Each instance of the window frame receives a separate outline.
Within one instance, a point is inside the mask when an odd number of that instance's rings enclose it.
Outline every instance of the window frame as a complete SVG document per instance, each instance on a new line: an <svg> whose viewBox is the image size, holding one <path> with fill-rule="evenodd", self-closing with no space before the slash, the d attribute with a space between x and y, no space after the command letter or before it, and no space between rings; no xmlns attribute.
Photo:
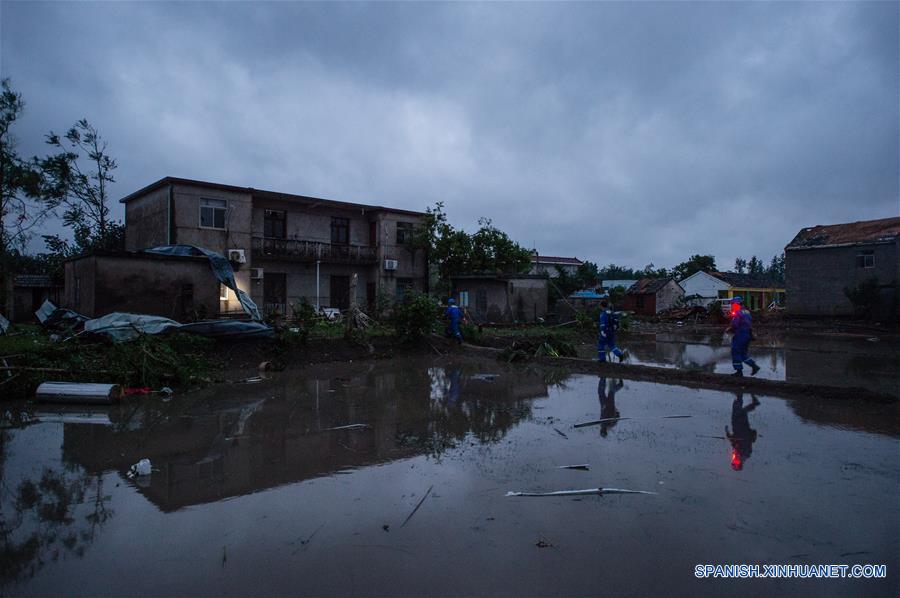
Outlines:
<svg viewBox="0 0 900 598"><path fill-rule="evenodd" d="M227 231L228 200L226 199L201 197L199 201L198 212L198 228L208 230ZM203 213L204 207L213 210L212 220L213 226L208 226L203 224ZM217 210L222 210L222 220L223 226L219 227L215 226ZM213 206L205 205L204 202L221 202L224 206Z"/></svg>
<svg viewBox="0 0 900 598"><path fill-rule="evenodd" d="M350 246L350 219L345 217L341 217L331 216L331 244L335 245ZM345 233L346 237L346 241L336 240L336 232L341 231L342 229Z"/></svg>
<svg viewBox="0 0 900 598"><path fill-rule="evenodd" d="M459 307L469 307L469 290L460 290L459 293Z"/></svg>
<svg viewBox="0 0 900 598"><path fill-rule="evenodd" d="M414 234L415 228L415 224L410 222L398 221L396 224L396 231L395 240L397 245L409 245L411 236Z"/></svg>
<svg viewBox="0 0 900 598"><path fill-rule="evenodd" d="M856 253L856 267L863 269L871 269L875 268L875 254L874 250L864 250Z"/></svg>
<svg viewBox="0 0 900 598"><path fill-rule="evenodd" d="M278 210L266 208L265 207L263 215L264 216L263 223L263 237L273 239L283 240L287 238L287 210ZM267 231L267 224L270 222L280 222L281 226L281 236L268 235L267 232L271 232L271 230ZM280 218L269 219L269 213L274 214L281 214Z"/></svg>

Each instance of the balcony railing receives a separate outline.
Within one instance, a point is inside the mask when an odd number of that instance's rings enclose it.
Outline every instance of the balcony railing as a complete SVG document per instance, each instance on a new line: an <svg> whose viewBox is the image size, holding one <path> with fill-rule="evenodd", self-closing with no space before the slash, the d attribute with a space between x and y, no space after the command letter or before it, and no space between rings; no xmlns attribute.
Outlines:
<svg viewBox="0 0 900 598"><path fill-rule="evenodd" d="M318 261L336 263L377 263L376 248L369 246L346 245L291 239L285 239L262 237L252 237L252 254L255 259L282 259L302 261Z"/></svg>

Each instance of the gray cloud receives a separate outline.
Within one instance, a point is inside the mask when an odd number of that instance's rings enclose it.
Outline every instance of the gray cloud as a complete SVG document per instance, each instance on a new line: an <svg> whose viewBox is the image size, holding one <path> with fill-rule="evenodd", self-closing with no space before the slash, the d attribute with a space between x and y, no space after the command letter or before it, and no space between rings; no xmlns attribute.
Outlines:
<svg viewBox="0 0 900 598"><path fill-rule="evenodd" d="M17 132L22 153L44 153L39 140L48 129L61 130L84 115L98 126L120 163L115 193L121 196L166 174L417 210L444 200L454 224L469 228L486 215L524 245L535 244L542 252L631 265L672 265L694 253L713 253L726 268L737 255L771 257L804 225L897 216L900 124L897 5L890 3L556 3L550 4L316 3L8 3L2 3L2 71L25 96L29 109Z"/></svg>

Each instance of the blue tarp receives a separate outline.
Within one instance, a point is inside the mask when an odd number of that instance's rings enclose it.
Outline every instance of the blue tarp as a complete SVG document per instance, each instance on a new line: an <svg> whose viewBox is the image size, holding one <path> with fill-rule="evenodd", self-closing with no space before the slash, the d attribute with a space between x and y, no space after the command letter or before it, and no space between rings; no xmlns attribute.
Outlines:
<svg viewBox="0 0 900 598"><path fill-rule="evenodd" d="M251 322L231 320L213 320L184 324L164 317L116 312L86 322L84 328L85 333L103 334L116 342L132 340L141 334L160 334L173 329L212 338L244 339L253 338L270 338L275 334L272 328L260 322Z"/></svg>
<svg viewBox="0 0 900 598"><path fill-rule="evenodd" d="M217 279L235 293L245 312L255 321L260 322L262 318L256 305L248 295L237 287L231 263L222 255L207 249L189 245L165 245L144 250L145 252L173 256L201 256L209 258L210 266Z"/></svg>

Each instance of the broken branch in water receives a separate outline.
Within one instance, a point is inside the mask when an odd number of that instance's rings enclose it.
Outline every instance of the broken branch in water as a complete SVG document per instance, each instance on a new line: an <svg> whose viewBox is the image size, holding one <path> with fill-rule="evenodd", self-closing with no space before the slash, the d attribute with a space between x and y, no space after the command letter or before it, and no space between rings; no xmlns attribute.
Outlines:
<svg viewBox="0 0 900 598"><path fill-rule="evenodd" d="M573 428L578 428L597 425L604 423L632 419L665 419L688 418L693 417L690 415L671 415L667 416L654 416L641 418L621 417L605 418L583 422L574 425Z"/></svg>
<svg viewBox="0 0 900 598"><path fill-rule="evenodd" d="M589 495L617 494L644 494L653 495L657 494L656 492L611 488L591 488L593 489L575 490L568 490L549 492L507 492L505 496L510 497L559 497Z"/></svg>
<svg viewBox="0 0 900 598"><path fill-rule="evenodd" d="M409 520L410 520L420 507L425 500L429 495L433 488L433 485L429 487L429 488L425 494L413 510L407 517L401 525L400 528L404 527Z"/></svg>
<svg viewBox="0 0 900 598"><path fill-rule="evenodd" d="M324 431L348 430L365 429L371 427L367 424L356 423L358 424L351 424L347 425L328 428L325 428Z"/></svg>

